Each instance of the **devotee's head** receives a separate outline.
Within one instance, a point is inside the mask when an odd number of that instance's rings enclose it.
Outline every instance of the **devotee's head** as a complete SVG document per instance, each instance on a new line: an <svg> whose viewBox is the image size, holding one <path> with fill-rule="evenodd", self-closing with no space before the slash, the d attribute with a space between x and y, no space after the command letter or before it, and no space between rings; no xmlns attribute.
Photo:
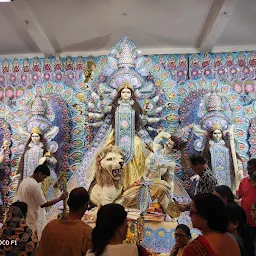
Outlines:
<svg viewBox="0 0 256 256"><path fill-rule="evenodd" d="M67 203L70 209L70 212L73 213L79 213L81 219L88 207L89 197L89 195L86 189L82 187L79 187L74 189L70 192L69 197Z"/></svg>
<svg viewBox="0 0 256 256"><path fill-rule="evenodd" d="M43 182L49 175L50 177L50 171L47 165L46 164L42 164L42 165L37 166L35 170L34 171L33 177L35 178L37 182Z"/></svg>
<svg viewBox="0 0 256 256"><path fill-rule="evenodd" d="M176 227L174 235L176 243L179 247L180 248L182 248L186 246L190 240L191 239L191 235L189 227L183 224L180 224Z"/></svg>
<svg viewBox="0 0 256 256"><path fill-rule="evenodd" d="M10 206L14 206L19 208L23 216L26 217L27 211L28 206L27 205L25 202L18 201L14 203Z"/></svg>
<svg viewBox="0 0 256 256"><path fill-rule="evenodd" d="M200 174L201 173L207 168L207 164L205 158L202 156L196 155L192 155L190 158L191 165L192 169L196 174Z"/></svg>
<svg viewBox="0 0 256 256"><path fill-rule="evenodd" d="M191 204L190 214L193 226L193 227L203 231L210 230L218 232L223 233L227 231L228 224L229 222L225 205L221 199L217 196L209 193L204 194L196 195L193 200Z"/></svg>
<svg viewBox="0 0 256 256"><path fill-rule="evenodd" d="M251 209L251 213L252 219L256 224L256 201L253 205L252 203Z"/></svg>
<svg viewBox="0 0 256 256"><path fill-rule="evenodd" d="M126 239L127 229L128 229L127 220L127 213L122 205L117 204L111 203L113 204L108 204L101 207L98 212L97 215L96 225L92 233L92 237L93 247L92 251L97 255L101 255L104 251L105 248L111 240L115 240L115 243L122 243L122 241Z"/></svg>
<svg viewBox="0 0 256 256"><path fill-rule="evenodd" d="M225 204L229 203L233 203L234 201L234 195L232 191L228 186L224 185L221 185L216 187L214 192L212 193L218 196Z"/></svg>
<svg viewBox="0 0 256 256"><path fill-rule="evenodd" d="M256 159L250 159L247 163L247 169L250 180L253 180L251 181L256 182Z"/></svg>
<svg viewBox="0 0 256 256"><path fill-rule="evenodd" d="M229 203L231 204L227 204L227 212L229 219L229 221L228 232L232 234L237 234L237 232L239 236L239 229L245 225L247 224L246 214L242 207L235 203Z"/></svg>
<svg viewBox="0 0 256 256"><path fill-rule="evenodd" d="M227 211L229 220L228 231L230 233L234 235L239 237L242 241L243 246L246 252L247 252L246 255L254 255L254 243L252 235L248 227L246 214L243 208L238 205L239 204L233 203L231 203L227 205Z"/></svg>

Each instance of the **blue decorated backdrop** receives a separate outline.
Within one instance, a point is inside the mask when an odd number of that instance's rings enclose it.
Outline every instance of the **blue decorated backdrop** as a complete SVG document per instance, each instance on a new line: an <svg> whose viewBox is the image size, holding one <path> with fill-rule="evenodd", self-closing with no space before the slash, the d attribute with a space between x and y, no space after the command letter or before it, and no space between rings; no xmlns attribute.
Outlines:
<svg viewBox="0 0 256 256"><path fill-rule="evenodd" d="M15 178L21 153L18 149L23 140L18 128L23 125L29 113L31 105L37 93L41 94L47 104L47 111L46 115L51 124L60 128L58 135L53 139L60 145L56 155L58 162L56 170L58 176L64 170L68 170L69 190L76 185L74 181L84 155L90 147L96 133L97 129L87 125L91 121L88 115L90 108L101 85L108 81L109 65L117 69L114 59L110 55L95 57L60 57L25 59L4 59L0 61L0 144L7 140L10 144L10 149L5 152L6 160L0 171L0 185L1 199L4 204L9 204L16 200L15 195L17 185ZM212 53L140 56L136 61L135 70L140 72L147 84L153 84L153 91L158 96L155 100L155 106L163 108L161 115L162 121L156 124L150 134L153 138L159 130L175 131L177 127L185 128L192 123L198 123L205 112L205 106L210 94L215 91L220 95L223 105L223 110L235 127L236 151L242 159L245 166L247 160L251 157L256 157L256 109L255 105L256 93L256 54L252 52L238 52L236 53ZM173 234L174 230L158 229L154 230L149 227L144 230L144 247L150 246L156 252L168 252L174 243ZM178 152L173 155L177 162L176 173L189 193L193 193L193 183L189 180L192 174L185 162L182 162L181 154ZM187 145L185 149L185 156L195 153L194 142L195 138L185 131L182 137L187 139ZM87 68L90 61L94 61L88 76ZM48 215L55 216L57 211L55 207ZM139 102L143 105L143 94Z"/></svg>
<svg viewBox="0 0 256 256"><path fill-rule="evenodd" d="M1 189L3 200L7 203L11 203L15 198L15 185L12 181L12 177L15 176L20 155L17 149L20 139L18 128L27 112L25 110L37 92L44 96L52 110L52 124L60 127L60 132L56 139L61 146L57 156L60 161L58 169L69 169L69 178L75 175L83 156L93 139L95 133L93 129L84 124L88 121L88 103L93 101L92 91L97 89L100 83L106 80L108 56L92 57L93 64L91 77L88 82L84 82L84 72L90 57L60 57L25 59L6 59L0 60L0 114L1 122L5 124L2 129L0 134L4 134L11 142L10 150L6 152L8 161L4 171L1 175ZM156 55L139 57L136 68L144 69L147 79L152 82L159 93L158 106L163 106L162 121L155 129L164 129L171 132L180 126L184 127L189 123L197 121L194 114L199 107L198 102L205 98L208 92L216 91L222 95L223 99L229 103L230 110L233 114L232 121L236 126L236 148L245 163L249 157L256 157L256 142L255 133L256 121L255 117L256 73L256 56L254 52L240 52L236 53L204 53L189 55ZM189 190L191 185L188 181L191 176L183 172L181 162L177 166L177 172L184 181L184 186ZM178 153L175 157L178 161L180 157Z"/></svg>

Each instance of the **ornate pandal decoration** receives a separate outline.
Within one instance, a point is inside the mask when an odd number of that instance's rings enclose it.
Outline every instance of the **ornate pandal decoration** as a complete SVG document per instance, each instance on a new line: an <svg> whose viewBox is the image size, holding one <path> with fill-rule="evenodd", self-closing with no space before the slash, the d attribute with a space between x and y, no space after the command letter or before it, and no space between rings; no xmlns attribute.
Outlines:
<svg viewBox="0 0 256 256"><path fill-rule="evenodd" d="M55 189L59 187L61 187L63 191L63 192L67 192L67 184L68 174L66 169L65 171L64 171L59 175L58 179L54 182L53 186ZM63 200L63 209L62 214L60 214L59 213L58 218L61 218L67 216L68 212L67 198L66 200L65 198L65 200Z"/></svg>
<svg viewBox="0 0 256 256"><path fill-rule="evenodd" d="M157 158L162 165L166 165L168 162L173 161L174 161L173 157L170 153L169 155L164 154L162 150L164 149L160 150L155 154L154 162L156 160L155 158Z"/></svg>
<svg viewBox="0 0 256 256"><path fill-rule="evenodd" d="M222 131L222 127L217 123L215 123L213 127L212 131L218 130Z"/></svg>
<svg viewBox="0 0 256 256"><path fill-rule="evenodd" d="M133 158L134 152L134 142L135 130L131 129L136 126L135 125L135 113L131 106L127 103L126 102L122 102L118 107L115 114L115 144L119 146L126 154L125 159L126 163L131 162L129 161Z"/></svg>
<svg viewBox="0 0 256 256"><path fill-rule="evenodd" d="M131 90L132 91L134 91L134 87L126 80L127 81L122 82L118 89L118 92L125 88L127 88Z"/></svg>
<svg viewBox="0 0 256 256"><path fill-rule="evenodd" d="M134 104L134 100L132 99L131 99L128 101L123 101L122 98L119 98L118 101L119 106L121 104L126 104L133 105Z"/></svg>
<svg viewBox="0 0 256 256"><path fill-rule="evenodd" d="M217 142L213 140L210 140L209 143L211 146L216 145L214 144L225 145L225 141L222 139L221 139Z"/></svg>
<svg viewBox="0 0 256 256"><path fill-rule="evenodd" d="M87 65L84 71L85 78L84 83L88 83L89 79L90 80L92 73L93 68L92 70L93 65L95 65L95 63L93 61L91 56L90 55L89 62L88 60Z"/></svg>
<svg viewBox="0 0 256 256"><path fill-rule="evenodd" d="M42 142L36 143L35 143L31 141L28 146L30 147L37 146L39 148L43 148L43 143Z"/></svg>
<svg viewBox="0 0 256 256"><path fill-rule="evenodd" d="M27 153L24 158L24 165L23 176L26 177L30 176L33 172L35 167L43 154L43 147L42 149L43 144L41 142L38 144L36 144L32 142L30 144L29 142L29 147L34 149L31 150L33 151L28 150Z"/></svg>

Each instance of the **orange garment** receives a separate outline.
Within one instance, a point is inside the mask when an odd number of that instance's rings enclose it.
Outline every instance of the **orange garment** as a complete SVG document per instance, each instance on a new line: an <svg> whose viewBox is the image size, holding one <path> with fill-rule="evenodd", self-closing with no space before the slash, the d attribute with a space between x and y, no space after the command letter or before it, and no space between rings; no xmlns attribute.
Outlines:
<svg viewBox="0 0 256 256"><path fill-rule="evenodd" d="M184 256L217 256L206 240L203 236L199 235L197 238L189 243L184 250L183 255Z"/></svg>
<svg viewBox="0 0 256 256"><path fill-rule="evenodd" d="M168 256L182 256L185 248L186 247L180 248L179 247L176 243L171 251L170 255Z"/></svg>
<svg viewBox="0 0 256 256"><path fill-rule="evenodd" d="M61 256L65 255L74 256L86 254L87 250L92 248L92 242L91 238L92 228L80 220L75 220L55 219L48 223L44 230L40 241L38 250L35 256Z"/></svg>

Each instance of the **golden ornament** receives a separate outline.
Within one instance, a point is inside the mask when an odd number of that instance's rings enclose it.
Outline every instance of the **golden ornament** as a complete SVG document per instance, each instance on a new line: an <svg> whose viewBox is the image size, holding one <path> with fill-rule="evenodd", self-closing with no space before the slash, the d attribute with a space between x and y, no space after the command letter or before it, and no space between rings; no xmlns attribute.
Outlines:
<svg viewBox="0 0 256 256"><path fill-rule="evenodd" d="M40 134L42 134L39 128L39 127L36 126L32 129L31 134L37 133L36 134L42 135Z"/></svg>
<svg viewBox="0 0 256 256"><path fill-rule="evenodd" d="M86 102L86 98L85 94L80 92L81 93L77 93L76 96L76 97L80 102L85 103Z"/></svg>
<svg viewBox="0 0 256 256"><path fill-rule="evenodd" d="M218 130L222 131L220 130L222 130L220 125L217 123L215 123L213 127L213 131Z"/></svg>
<svg viewBox="0 0 256 256"><path fill-rule="evenodd" d="M172 202L168 205L167 209L167 212L170 217L175 218L179 217L181 213L179 208L178 203L174 202Z"/></svg>

